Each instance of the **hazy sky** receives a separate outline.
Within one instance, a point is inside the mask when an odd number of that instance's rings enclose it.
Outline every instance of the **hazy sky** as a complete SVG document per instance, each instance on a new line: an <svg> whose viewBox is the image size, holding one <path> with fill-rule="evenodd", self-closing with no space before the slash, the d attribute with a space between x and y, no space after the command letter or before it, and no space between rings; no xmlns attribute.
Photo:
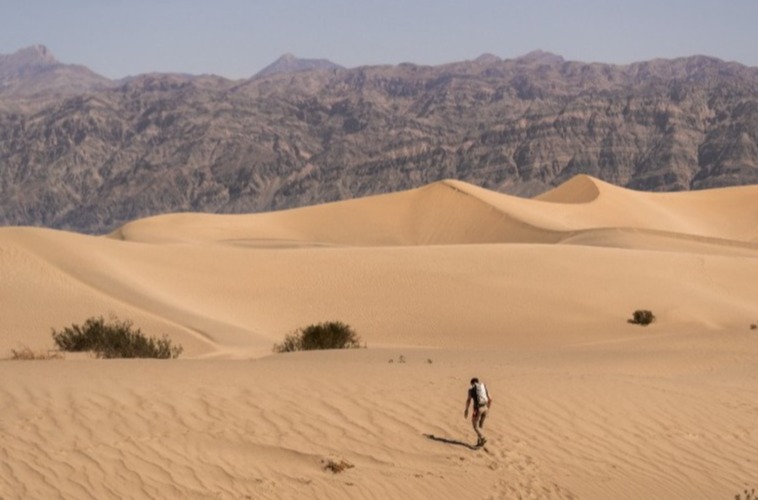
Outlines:
<svg viewBox="0 0 758 500"><path fill-rule="evenodd" d="M485 52L509 59L539 49L562 55L565 59L623 64L660 57L667 58L703 54L758 67L758 0L291 0L0 0L0 54L8 54L32 44L45 44L61 62L83 64L106 77L115 78L154 71L216 74L232 78L249 77L288 51L302 58L325 58L347 67L408 62L430 65L475 58Z"/></svg>

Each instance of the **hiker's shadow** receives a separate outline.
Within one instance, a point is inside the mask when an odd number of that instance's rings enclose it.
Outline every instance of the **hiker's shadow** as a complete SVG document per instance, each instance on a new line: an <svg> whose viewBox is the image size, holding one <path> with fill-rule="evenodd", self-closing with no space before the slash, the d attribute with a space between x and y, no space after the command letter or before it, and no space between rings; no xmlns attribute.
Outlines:
<svg viewBox="0 0 758 500"><path fill-rule="evenodd" d="M462 441L442 437L431 434L422 434L427 438L436 441L444 443L449 444L460 446L473 450L477 450L478 447Z"/></svg>

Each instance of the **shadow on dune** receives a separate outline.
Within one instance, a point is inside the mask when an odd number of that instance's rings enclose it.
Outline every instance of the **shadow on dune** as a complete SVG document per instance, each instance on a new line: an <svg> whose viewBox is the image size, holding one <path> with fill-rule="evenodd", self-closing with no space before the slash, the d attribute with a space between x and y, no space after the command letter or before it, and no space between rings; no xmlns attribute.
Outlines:
<svg viewBox="0 0 758 500"><path fill-rule="evenodd" d="M473 450L479 449L475 446L462 441L436 436L432 434L422 434L427 438L435 441L464 447Z"/></svg>

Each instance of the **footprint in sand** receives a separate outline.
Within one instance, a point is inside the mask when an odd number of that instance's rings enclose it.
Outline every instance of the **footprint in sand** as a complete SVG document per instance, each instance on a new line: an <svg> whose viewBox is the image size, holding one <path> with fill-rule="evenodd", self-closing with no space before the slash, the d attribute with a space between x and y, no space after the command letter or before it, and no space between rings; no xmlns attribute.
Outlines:
<svg viewBox="0 0 758 500"><path fill-rule="evenodd" d="M513 450L508 452L502 450L496 454L501 459L499 463L493 461L489 468L496 470L500 468L501 463L505 468L494 488L492 499L518 498L543 499L561 499L572 500L576 497L570 492L554 482L544 479L538 465L531 456Z"/></svg>

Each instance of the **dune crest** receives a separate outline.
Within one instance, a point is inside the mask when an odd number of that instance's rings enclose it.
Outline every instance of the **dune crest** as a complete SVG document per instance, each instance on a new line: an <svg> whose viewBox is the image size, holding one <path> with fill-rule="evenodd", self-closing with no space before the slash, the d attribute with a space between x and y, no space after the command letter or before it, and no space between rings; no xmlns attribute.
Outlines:
<svg viewBox="0 0 758 500"><path fill-rule="evenodd" d="M758 230L751 216L758 207L758 186L751 186L682 193L656 193L638 192L611 185L586 175L578 175L557 188L533 199L525 199L494 192L457 180L445 180L412 190L283 211L248 215L170 214L134 221L113 232L110 237L122 240L149 243L210 243L242 245L256 247L299 247L340 246L357 247L521 243L549 244L563 241L582 231L617 228L738 241L752 244L758 242Z"/></svg>
<svg viewBox="0 0 758 500"><path fill-rule="evenodd" d="M461 182L447 180L408 191L269 213L242 215L172 214L134 221L113 232L110 237L130 241L165 243L197 242L243 244L249 246L411 246L517 242L555 242L557 238L551 229L540 227L524 219L529 201L492 192ZM547 220L537 215L538 223L549 224ZM500 207L502 199L509 200L510 204ZM509 206L516 209L514 213L508 213Z"/></svg>
<svg viewBox="0 0 758 500"><path fill-rule="evenodd" d="M555 203L589 203L596 200L601 194L601 190L607 190L613 186L591 176L582 174L574 177L557 187L535 197L536 200L545 201Z"/></svg>

